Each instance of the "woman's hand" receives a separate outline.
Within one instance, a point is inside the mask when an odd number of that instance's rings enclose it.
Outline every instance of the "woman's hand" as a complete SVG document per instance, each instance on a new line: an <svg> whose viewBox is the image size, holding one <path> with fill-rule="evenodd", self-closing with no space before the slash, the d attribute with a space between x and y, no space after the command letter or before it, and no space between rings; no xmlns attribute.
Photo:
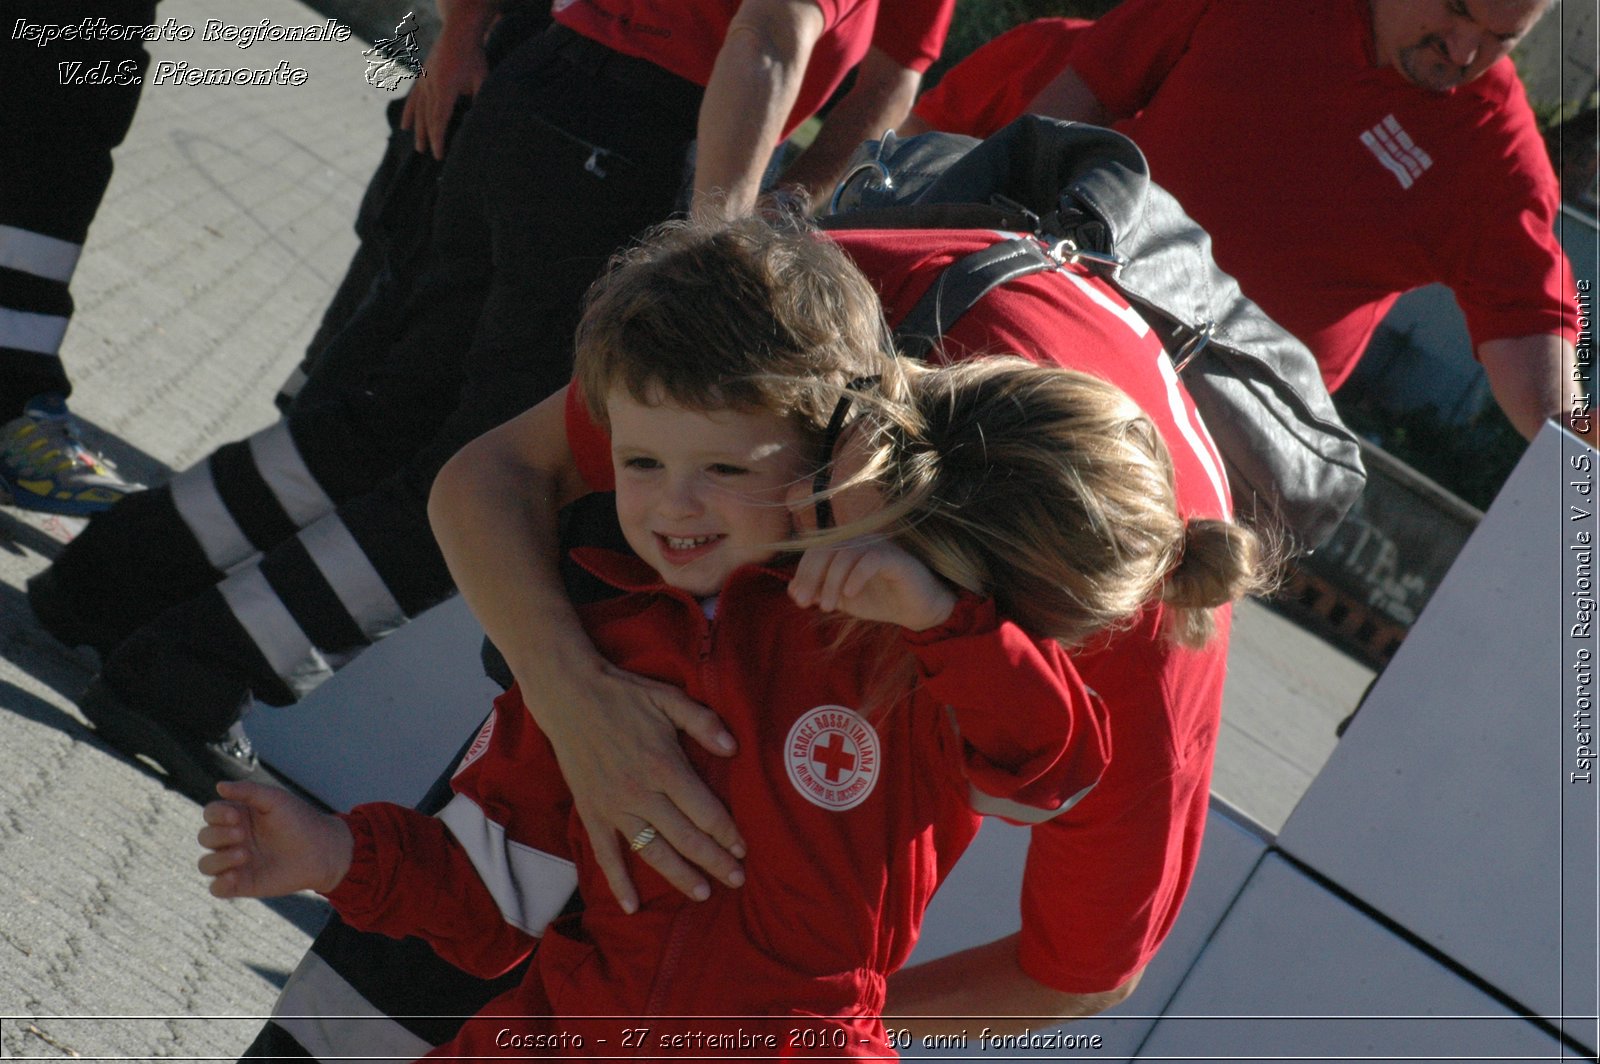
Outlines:
<svg viewBox="0 0 1600 1064"><path fill-rule="evenodd" d="M429 510L432 527L458 587L517 677L525 704L554 749L601 868L620 905L637 909L637 895L628 876L623 846L649 825L660 837L640 850L641 857L689 897L707 897L710 886L693 864L730 886L742 884L745 845L730 815L690 767L679 744L679 729L714 755L732 756L737 745L717 715L675 688L617 671L596 652L566 594L559 570L557 508L588 492L567 440L565 388L528 411L466 445L434 478Z"/></svg>
<svg viewBox="0 0 1600 1064"><path fill-rule="evenodd" d="M318 811L304 801L282 789L249 782L221 782L217 787L224 800L208 803L202 811L206 825L198 832L198 843L208 851L198 862L199 871L213 878L209 890L216 897L275 897L304 890L331 891L343 880L351 864L354 842L348 827L338 818Z"/></svg>
<svg viewBox="0 0 1600 1064"><path fill-rule="evenodd" d="M958 596L922 563L891 540L873 537L849 542L837 546L810 548L802 556L788 590L792 600L802 607L816 606L824 611L844 613L863 620L893 623L916 632L942 625L954 610Z"/></svg>
<svg viewBox="0 0 1600 1064"><path fill-rule="evenodd" d="M680 729L712 752L730 756L737 747L718 716L674 687L605 665L597 672L570 671L561 690L541 688L537 698L524 693L530 712L550 740L601 869L620 906L630 914L638 909L638 896L626 869L626 846L647 826L660 836L638 850L639 856L684 894L699 901L709 897L710 887L695 865L733 888L742 885L745 844L728 812L693 771L678 741Z"/></svg>

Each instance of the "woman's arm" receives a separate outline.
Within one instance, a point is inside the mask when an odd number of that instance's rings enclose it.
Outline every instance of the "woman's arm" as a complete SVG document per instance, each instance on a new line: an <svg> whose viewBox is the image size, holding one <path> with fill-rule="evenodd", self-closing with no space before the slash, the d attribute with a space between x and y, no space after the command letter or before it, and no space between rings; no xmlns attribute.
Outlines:
<svg viewBox="0 0 1600 1064"><path fill-rule="evenodd" d="M1020 936L1015 935L905 969L889 977L885 1019L910 1028L918 1035L960 1032L979 1016L998 1033L1016 1033L1029 1026L1039 1028L1041 1020L1057 1022L1094 1015L1123 1001L1133 992L1142 975L1142 969L1116 988L1100 993L1073 994L1057 990L1030 977L1018 963L1017 946Z"/></svg>
<svg viewBox="0 0 1600 1064"><path fill-rule="evenodd" d="M651 824L669 845L649 845L640 854L686 895L703 898L710 889L690 862L731 886L742 884L743 842L730 816L689 767L677 740L677 729L686 731L714 753L731 754L733 740L717 717L675 688L616 670L595 651L565 593L559 574L558 509L586 491L565 434L565 390L470 444L445 465L434 482L429 507L431 525L458 587L518 680L532 714L554 748L601 867L620 904L631 911L638 899L626 871L621 842Z"/></svg>

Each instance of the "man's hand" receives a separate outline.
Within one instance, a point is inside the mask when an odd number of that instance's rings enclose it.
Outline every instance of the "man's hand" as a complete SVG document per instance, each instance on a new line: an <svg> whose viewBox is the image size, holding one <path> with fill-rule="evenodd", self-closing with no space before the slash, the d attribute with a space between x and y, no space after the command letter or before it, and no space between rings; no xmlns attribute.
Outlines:
<svg viewBox="0 0 1600 1064"><path fill-rule="evenodd" d="M481 37L474 41L459 33L442 33L423 63L424 75L415 81L405 101L400 128L414 131L416 151L443 160L448 131L458 98L475 96L487 73L487 65Z"/></svg>
<svg viewBox="0 0 1600 1064"><path fill-rule="evenodd" d="M830 112L812 144L788 165L780 179L780 187L807 198L813 210L826 206L840 180L844 177L851 155L862 142L881 138L884 132L905 122L920 86L921 74L904 66L874 46L859 65L855 83Z"/></svg>
<svg viewBox="0 0 1600 1064"><path fill-rule="evenodd" d="M443 159L450 122L458 99L475 95L488 72L483 46L487 32L498 15L499 0L436 0L442 22L438 37L422 64L424 75L414 82L402 112L401 129L415 131L416 151Z"/></svg>

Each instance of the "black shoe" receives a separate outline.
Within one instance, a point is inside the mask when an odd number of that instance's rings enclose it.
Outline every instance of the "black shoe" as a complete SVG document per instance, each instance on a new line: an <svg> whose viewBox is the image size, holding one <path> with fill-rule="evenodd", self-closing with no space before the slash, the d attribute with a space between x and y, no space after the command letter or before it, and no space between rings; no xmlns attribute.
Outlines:
<svg viewBox="0 0 1600 1064"><path fill-rule="evenodd" d="M42 627L59 642L71 647L87 646L98 652L102 663L122 640L122 635L74 610L69 596L62 587L53 565L31 578L27 583L27 595L30 607Z"/></svg>
<svg viewBox="0 0 1600 1064"><path fill-rule="evenodd" d="M278 786L283 785L261 765L241 723L236 721L219 736L208 738L184 732L169 722L160 721L129 707L102 678L95 679L79 700L79 707L105 741L131 757L146 756L166 771L170 786L203 804L216 798L215 784L222 780L244 780Z"/></svg>

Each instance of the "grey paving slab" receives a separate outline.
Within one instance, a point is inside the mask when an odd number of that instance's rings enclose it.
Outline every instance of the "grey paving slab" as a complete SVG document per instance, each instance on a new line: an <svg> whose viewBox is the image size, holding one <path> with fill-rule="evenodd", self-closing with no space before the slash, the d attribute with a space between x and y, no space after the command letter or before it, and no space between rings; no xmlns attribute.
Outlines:
<svg viewBox="0 0 1600 1064"><path fill-rule="evenodd" d="M908 1058L978 1058L989 1060L1091 1056L1107 1064L1130 1060L1153 1027L1267 850L1267 842L1252 826L1242 823L1226 806L1213 801L1205 829L1204 847L1189 894L1164 946L1147 968L1136 991L1124 1003L1099 1016L1075 1022L1060 1033L1077 1036L1076 1053L1049 1038L1050 1025L1044 1020L1029 1028L1030 1033L1047 1036L999 1046L985 1041L983 1019L976 1019L958 1039L905 1040L901 1055ZM1029 829L989 820L930 905L912 963L935 958L1015 933L1021 925L1018 897Z"/></svg>
<svg viewBox="0 0 1600 1064"><path fill-rule="evenodd" d="M1594 450L1549 424L1516 468L1333 756L1291 817L1278 842L1286 850L1539 1015L1569 1018L1567 1030L1592 1050L1596 1048L1597 943L1596 886L1600 802L1593 780L1593 670L1599 645L1593 625Z"/></svg>
<svg viewBox="0 0 1600 1064"><path fill-rule="evenodd" d="M1141 1059L1180 1061L1413 1061L1418 1062L1576 1059L1553 1036L1358 910L1330 894L1279 855L1264 858L1139 1051Z"/></svg>
<svg viewBox="0 0 1600 1064"><path fill-rule="evenodd" d="M1235 607L1223 716L1213 779L1213 792L1271 832L1279 830L1337 745L1335 728L1356 706L1375 674L1370 668L1300 628L1260 603L1248 600Z"/></svg>

